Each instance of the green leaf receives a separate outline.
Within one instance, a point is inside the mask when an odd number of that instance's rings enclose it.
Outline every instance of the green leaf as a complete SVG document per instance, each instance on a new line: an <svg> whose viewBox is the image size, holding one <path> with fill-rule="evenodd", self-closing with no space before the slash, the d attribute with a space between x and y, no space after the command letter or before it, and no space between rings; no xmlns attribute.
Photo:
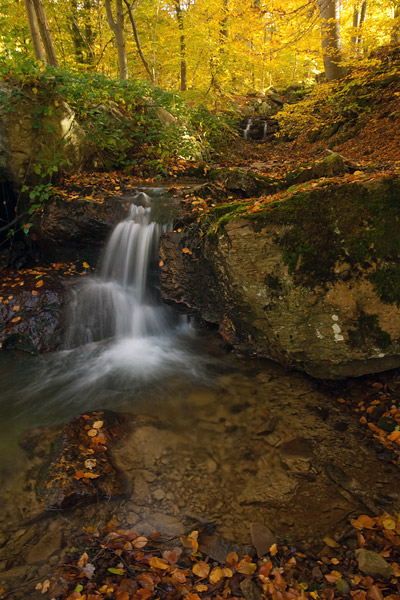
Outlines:
<svg viewBox="0 0 400 600"><path fill-rule="evenodd" d="M83 591L84 587L83 589L83 585L79 584L78 584L74 590L74 592L79 592Z"/></svg>
<svg viewBox="0 0 400 600"><path fill-rule="evenodd" d="M125 573L126 572L122 569L118 568L112 568L112 567L107 569L110 573L118 575L124 575Z"/></svg>

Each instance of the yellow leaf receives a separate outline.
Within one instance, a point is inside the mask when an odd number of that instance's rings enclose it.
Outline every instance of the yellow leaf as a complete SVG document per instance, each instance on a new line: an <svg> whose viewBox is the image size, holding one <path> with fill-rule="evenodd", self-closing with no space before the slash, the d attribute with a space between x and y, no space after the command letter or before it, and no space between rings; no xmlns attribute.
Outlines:
<svg viewBox="0 0 400 600"><path fill-rule="evenodd" d="M385 530L392 530L396 529L396 525L397 525L396 521L393 517L387 516L388 517L384 517L382 522Z"/></svg>
<svg viewBox="0 0 400 600"><path fill-rule="evenodd" d="M269 552L272 557L276 555L278 551L276 542L270 547Z"/></svg>
<svg viewBox="0 0 400 600"><path fill-rule="evenodd" d="M36 93L37 95L38 91L36 87L34 87L33 86L32 91L35 95Z"/></svg>
<svg viewBox="0 0 400 600"><path fill-rule="evenodd" d="M169 564L163 559L158 558L153 556L150 560L149 563L152 568L154 568L164 570L168 570L169 568Z"/></svg>
<svg viewBox="0 0 400 600"><path fill-rule="evenodd" d="M93 423L93 429L101 429L104 424L104 422L100 420Z"/></svg>
<svg viewBox="0 0 400 600"><path fill-rule="evenodd" d="M223 573L221 568L219 567L214 567L211 572L209 578L210 582L213 584L218 583L223 577Z"/></svg>
<svg viewBox="0 0 400 600"><path fill-rule="evenodd" d="M163 267L164 266L164 262L165 261L161 260L159 262L159 267Z"/></svg>
<svg viewBox="0 0 400 600"><path fill-rule="evenodd" d="M203 584L198 584L200 585L196 585L195 590L199 592L204 592L208 590L208 586Z"/></svg>
<svg viewBox="0 0 400 600"><path fill-rule="evenodd" d="M95 429L90 429L87 433L88 436L90 437L94 437L98 435L98 431Z"/></svg>
<svg viewBox="0 0 400 600"><path fill-rule="evenodd" d="M182 536L181 538L183 546L187 548L191 548L193 549L193 553L196 553L198 549L198 530L197 532L196 530L191 532L189 536Z"/></svg>
<svg viewBox="0 0 400 600"><path fill-rule="evenodd" d="M210 567L207 563L203 561L198 561L200 562L195 563L192 569L193 573L198 576L198 577L203 578L207 577L210 571Z"/></svg>
<svg viewBox="0 0 400 600"><path fill-rule="evenodd" d="M87 262L83 262L82 264L85 269L91 268L90 267L90 266Z"/></svg>
<svg viewBox="0 0 400 600"><path fill-rule="evenodd" d="M356 176L364 174L363 173L363 172L359 170L358 170L354 172L353 175L357 175Z"/></svg>
<svg viewBox="0 0 400 600"><path fill-rule="evenodd" d="M54 100L54 104L57 108L59 106L59 102L56 100Z"/></svg>
<svg viewBox="0 0 400 600"><path fill-rule="evenodd" d="M44 280L39 280L35 285L36 288L38 288L42 287L44 282L42 281Z"/></svg>
<svg viewBox="0 0 400 600"><path fill-rule="evenodd" d="M185 248L182 249L182 253L192 255L192 251L189 249L185 247Z"/></svg>
<svg viewBox="0 0 400 600"><path fill-rule="evenodd" d="M332 538L328 536L325 536L323 539L324 543L329 547L331 548L335 548L339 547L339 544Z"/></svg>
<svg viewBox="0 0 400 600"><path fill-rule="evenodd" d="M78 567L80 568L84 568L88 562L89 557L87 553L85 551L81 556L77 564Z"/></svg>

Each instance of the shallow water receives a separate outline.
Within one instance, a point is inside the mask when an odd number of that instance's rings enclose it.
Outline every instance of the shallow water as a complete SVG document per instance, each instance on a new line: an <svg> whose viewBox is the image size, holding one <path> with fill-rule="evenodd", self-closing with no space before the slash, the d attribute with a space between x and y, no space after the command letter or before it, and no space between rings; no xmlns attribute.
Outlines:
<svg viewBox="0 0 400 600"><path fill-rule="evenodd" d="M85 344L51 355L36 358L14 353L0 353L0 506L0 585L14 590L12 598L34 597L34 582L46 578L50 568L64 555L70 532L87 524L99 525L115 515L124 526L145 534L159 530L171 537L212 524L218 535L235 543L249 544L251 523L266 525L280 537L294 543L311 544L345 526L350 515L361 512L400 509L400 498L392 483L398 472L396 466L380 462L355 416L337 402L334 394L306 375L286 370L271 361L241 359L229 353L216 333L193 330L185 319L179 319L157 303L157 288L153 278L140 277L139 291L132 301L130 293L136 270L123 282L115 279L115 271L109 264L100 279L100 287L118 286L118 295L112 295L112 304L118 312L127 309L128 326L122 331L116 328L108 339L98 339L96 319L84 335ZM46 458L43 441L52 436L52 428L82 413L98 409L108 409L132 414L132 429L113 451L113 460L124 476L125 496L63 513L44 513L34 493L37 475ZM147 306L159 324L165 316L165 328L138 330L134 324L135 309L142 315ZM17 444L26 429L36 428L36 444L27 455ZM76 298L90 305L93 291L87 283L88 298L83 293ZM87 313L73 312L73 319L87 323ZM155 258L146 250L150 263Z"/></svg>

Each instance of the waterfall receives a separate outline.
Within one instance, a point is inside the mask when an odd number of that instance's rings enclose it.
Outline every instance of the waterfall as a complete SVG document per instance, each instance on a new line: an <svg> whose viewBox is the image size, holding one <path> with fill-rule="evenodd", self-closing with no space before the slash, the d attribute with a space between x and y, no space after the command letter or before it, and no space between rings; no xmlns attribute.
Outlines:
<svg viewBox="0 0 400 600"><path fill-rule="evenodd" d="M141 191L133 199L127 218L116 226L107 244L96 276L88 279L75 291L70 307L70 325L67 340L67 347L73 347L110 338L139 338L162 335L177 322L172 310L161 302L157 276L158 246L160 235L170 228L169 223L159 223L154 220L150 197Z"/></svg>
<svg viewBox="0 0 400 600"><path fill-rule="evenodd" d="M249 133L252 126L253 121L252 119L248 119L243 134L244 139L247 140L249 139Z"/></svg>

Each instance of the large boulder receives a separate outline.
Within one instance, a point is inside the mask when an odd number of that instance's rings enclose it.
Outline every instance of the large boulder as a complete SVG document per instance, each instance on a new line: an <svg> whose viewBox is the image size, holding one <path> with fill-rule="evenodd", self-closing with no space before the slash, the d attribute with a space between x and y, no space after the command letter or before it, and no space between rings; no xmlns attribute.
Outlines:
<svg viewBox="0 0 400 600"><path fill-rule="evenodd" d="M24 94L16 94L12 87L3 82L0 87L0 96L2 100L0 112L0 173L6 180L10 180L18 191L23 184L34 185L41 180L42 175L60 168L67 172L73 172L80 168L87 159L88 148L83 130L77 122L74 113L66 103L54 95L46 97L27 88Z"/></svg>
<svg viewBox="0 0 400 600"><path fill-rule="evenodd" d="M64 309L68 296L68 284L72 279L70 275L64 275L62 270L39 268L14 271L4 269L0 271L2 282L0 297L0 346L4 349L17 349L32 353L51 351L56 349L60 346L64 332Z"/></svg>
<svg viewBox="0 0 400 600"><path fill-rule="evenodd" d="M220 333L236 350L257 356L272 358L286 365L301 369L316 377L337 378L362 375L400 366L400 238L397 231L400 218L400 180L395 176L387 179L330 184L295 193L282 202L252 204L247 206L243 203L217 207L200 222L163 236L161 246L161 283L164 300L219 326Z"/></svg>
<svg viewBox="0 0 400 600"><path fill-rule="evenodd" d="M106 239L115 225L126 217L131 198L117 197L100 198L74 197L68 198L57 196L47 201L33 216L32 220L33 224L32 233L35 243L41 254L48 261L65 261L84 260L94 266L103 247Z"/></svg>

